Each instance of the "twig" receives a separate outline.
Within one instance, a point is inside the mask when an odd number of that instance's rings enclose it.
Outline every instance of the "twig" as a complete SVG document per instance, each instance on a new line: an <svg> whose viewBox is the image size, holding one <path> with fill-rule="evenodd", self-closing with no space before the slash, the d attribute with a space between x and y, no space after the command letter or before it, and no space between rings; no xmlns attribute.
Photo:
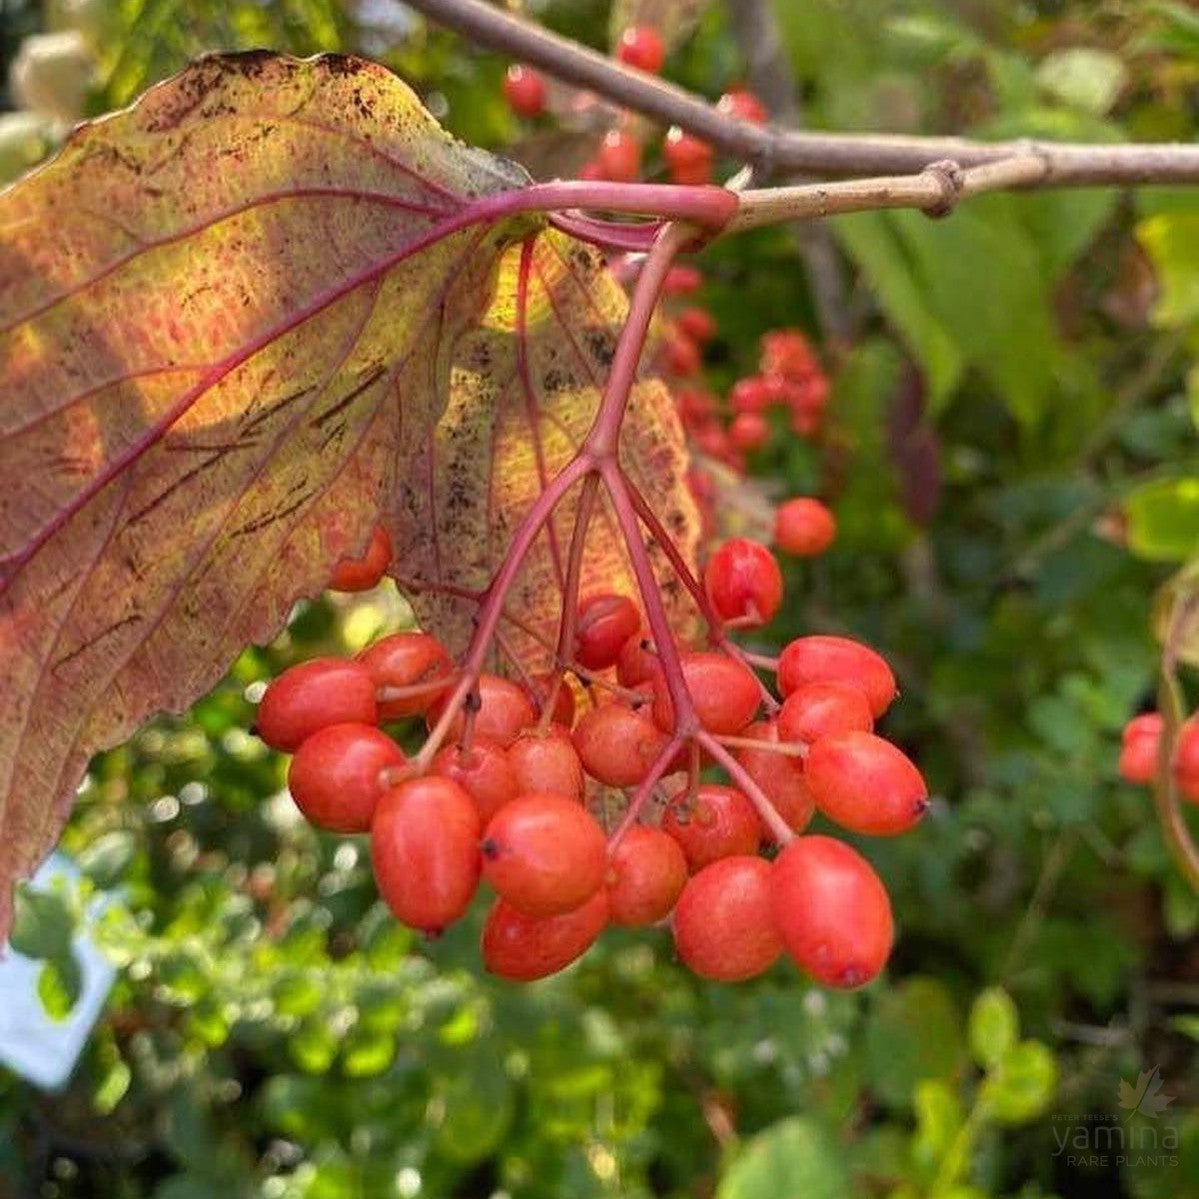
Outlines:
<svg viewBox="0 0 1199 1199"><path fill-rule="evenodd" d="M776 170L847 176L921 171L938 160L951 160L967 168L1024 157L1038 158L1043 164L1040 177L1001 185L1070 187L1103 184L1137 184L1199 181L1199 145L1176 143L1091 144L1024 140L986 143L965 138L869 134L828 134L762 127L731 117L679 87L625 65L480 0L409 0L409 6L478 43L499 50L575 85L586 87L615 103L665 124L676 124L743 162L770 161Z"/></svg>

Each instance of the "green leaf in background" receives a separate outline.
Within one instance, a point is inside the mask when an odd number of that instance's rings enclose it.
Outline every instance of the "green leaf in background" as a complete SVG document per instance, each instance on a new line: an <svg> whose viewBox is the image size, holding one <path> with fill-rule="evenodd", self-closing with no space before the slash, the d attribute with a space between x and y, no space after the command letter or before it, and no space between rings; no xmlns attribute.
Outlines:
<svg viewBox="0 0 1199 1199"><path fill-rule="evenodd" d="M723 1176L716 1192L716 1199L818 1199L844 1199L850 1192L849 1179L841 1150L829 1134L810 1121L799 1116L779 1122L751 1139Z"/></svg>
<svg viewBox="0 0 1199 1199"><path fill-rule="evenodd" d="M499 1046L492 1042L474 1052L457 1056L457 1072L449 1080L439 1096L439 1105L443 1115L436 1139L439 1148L452 1160L467 1164L483 1160L495 1151L503 1140L513 1119L514 1107L513 1090L499 1055Z"/></svg>
<svg viewBox="0 0 1199 1199"><path fill-rule="evenodd" d="M1019 1018L1015 1004L1006 991L998 987L992 987L980 993L972 1006L968 1023L968 1036L971 1053L981 1067L990 1068L1004 1057L1016 1042L1019 1031Z"/></svg>
<svg viewBox="0 0 1199 1199"><path fill-rule="evenodd" d="M915 1084L924 1080L954 1081L964 1065L965 1048L960 1015L946 986L934 978L912 977L888 992L880 994L871 1014L866 1033L866 1051L870 1084L885 1102L894 1107L909 1107L913 1102Z"/></svg>
<svg viewBox="0 0 1199 1199"><path fill-rule="evenodd" d="M1188 477L1155 481L1139 487L1126 498L1125 508L1128 524L1128 545L1133 552L1150 561L1183 561L1192 557L1199 549L1199 478Z"/></svg>
<svg viewBox="0 0 1199 1199"><path fill-rule="evenodd" d="M916 1085L915 1096L916 1131L911 1146L913 1161L925 1173L931 1175L944 1159L964 1122L962 1105L955 1090L938 1080L927 1080Z"/></svg>
<svg viewBox="0 0 1199 1199"><path fill-rule="evenodd" d="M26 886L20 888L16 894L14 923L10 939L11 948L32 959L48 959L62 956L69 952L74 931L75 919L67 898L60 890L39 891Z"/></svg>
<svg viewBox="0 0 1199 1199"><path fill-rule="evenodd" d="M1088 47L1075 46L1049 54L1039 64L1036 74L1042 88L1057 99L1080 110L1095 114L1104 114L1114 105L1127 81L1127 71L1121 59L1112 53Z"/></svg>
<svg viewBox="0 0 1199 1199"><path fill-rule="evenodd" d="M1161 291L1154 310L1154 319L1157 324L1168 327L1182 325L1199 319L1199 206L1193 211L1164 211L1145 220L1136 227L1136 234L1157 272Z"/></svg>
<svg viewBox="0 0 1199 1199"><path fill-rule="evenodd" d="M56 954L45 961L38 976L37 992L46 1013L52 1020L63 1021L69 1016L82 991L82 971L73 949L68 945L65 951Z"/></svg>
<svg viewBox="0 0 1199 1199"><path fill-rule="evenodd" d="M1028 1040L1011 1047L987 1076L983 1085L981 1100L990 1116L997 1122L1005 1124L1020 1124L1032 1119L1045 1109L1056 1089L1058 1076L1057 1065L1050 1048L1038 1041Z"/></svg>

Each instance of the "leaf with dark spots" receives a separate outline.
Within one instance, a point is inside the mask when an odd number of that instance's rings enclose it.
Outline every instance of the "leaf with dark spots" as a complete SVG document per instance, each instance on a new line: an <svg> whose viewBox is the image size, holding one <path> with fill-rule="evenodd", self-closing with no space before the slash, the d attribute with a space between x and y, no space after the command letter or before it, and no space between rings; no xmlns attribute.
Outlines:
<svg viewBox="0 0 1199 1199"><path fill-rule="evenodd" d="M469 203L528 183L520 169L452 141L389 71L361 60L326 57L302 61L262 53L205 59L120 113L80 128L53 161L0 195L0 937L11 917L10 882L32 870L54 842L91 753L122 741L153 712L181 710L211 687L246 643L267 641L281 628L296 599L319 592L339 558L361 551L382 511L400 543L419 558L484 574L526 491L506 480L493 497L486 547L461 541L485 502L471 482L451 520L442 467L430 474L430 448L465 420L504 427L503 460L483 441L470 451L516 472L515 430L474 410L490 402L503 412L507 381L465 380L478 339L498 341L496 363L511 361L512 331L480 330L502 306L516 240L536 226L531 218L492 224L462 218ZM616 319L615 287L597 265L593 281L609 309L592 320ZM536 345L545 353L564 330L544 321ZM453 471L484 474L459 455Z"/></svg>

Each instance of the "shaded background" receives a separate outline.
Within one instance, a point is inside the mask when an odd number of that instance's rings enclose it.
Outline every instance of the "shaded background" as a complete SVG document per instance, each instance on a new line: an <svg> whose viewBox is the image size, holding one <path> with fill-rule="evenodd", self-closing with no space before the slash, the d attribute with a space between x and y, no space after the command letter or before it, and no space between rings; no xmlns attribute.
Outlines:
<svg viewBox="0 0 1199 1199"><path fill-rule="evenodd" d="M782 437L751 462L760 485L777 495L817 490L834 498L842 535L826 560L789 567L789 604L762 644L816 628L862 635L894 660L904 693L886 728L926 768L936 803L915 835L866 847L892 891L901 936L886 980L851 996L811 988L790 965L737 988L705 985L674 964L666 933L609 934L577 969L533 988L499 985L479 972L476 917L432 944L399 929L378 904L362 841L314 834L283 793L285 762L248 735L256 684L301 657L356 649L409 616L394 592L304 606L274 647L247 651L223 685L182 720L161 721L95 762L64 842L98 886L121 890L97 937L121 968L116 989L67 1090L45 1095L0 1069L0 1196L313 1199L445 1196L987 1197L1198 1196L1199 903L1168 863L1148 796L1115 776L1120 726L1152 700L1154 594L1199 547L1194 411L1199 410L1199 199L1179 190L980 198L942 223L905 213L859 215L814 235L776 228L707 250L703 297L721 326L707 368L719 388L754 369L759 335L785 325L819 336L836 386L822 447ZM747 77L775 107L815 128L1193 140L1199 109L1199 16L1188 4L776 0L782 54L764 61L752 25L763 4L691 5L698 24L669 57L667 75L710 95ZM39 4L0 0L0 67L14 66L0 121L0 179L12 178L48 150L77 116L123 104L198 53L212 48L349 49L382 58L412 82L437 116L462 139L519 155L541 174L571 169L589 155L608 115L594 106L537 127L515 121L499 96L504 64L381 0L346 8L329 0L98 0ZM71 1007L70 903L43 913L41 997L52 1012ZM529 7L549 24L599 47L638 6L576 1ZM1097 1124L1121 1127L1125 1153L1060 1144ZM1167 1109L1129 1113L1120 1101L1153 1092L1155 1068Z"/></svg>

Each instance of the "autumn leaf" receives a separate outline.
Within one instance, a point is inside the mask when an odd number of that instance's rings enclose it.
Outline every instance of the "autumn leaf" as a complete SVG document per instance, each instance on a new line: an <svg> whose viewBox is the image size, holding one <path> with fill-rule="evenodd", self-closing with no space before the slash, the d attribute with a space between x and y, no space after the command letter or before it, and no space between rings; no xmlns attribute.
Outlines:
<svg viewBox="0 0 1199 1199"><path fill-rule="evenodd" d="M464 547L442 506L456 501L449 486L412 507L410 480L427 473L454 372L456 410L497 401L504 389L483 378L465 387L454 362L500 292L499 260L538 226L537 218L482 220L483 198L527 184L520 168L452 141L399 80L374 63L332 56L308 60L253 54L207 59L147 93L133 108L80 129L50 164L0 195L0 695L0 936L11 918L10 882L31 871L56 838L91 753L122 741L153 712L181 710L211 687L243 646L271 638L297 598L318 593L339 558L361 549L381 511L413 561L451 561ZM565 330L547 321L528 342L542 355Z"/></svg>
<svg viewBox="0 0 1199 1199"><path fill-rule="evenodd" d="M1163 1083L1159 1068L1155 1066L1152 1070L1140 1072L1135 1088L1125 1081L1120 1081L1118 1091L1118 1102L1120 1107L1128 1111L1129 1115L1139 1113L1155 1118L1165 1111L1173 1101L1173 1097L1161 1095Z"/></svg>

